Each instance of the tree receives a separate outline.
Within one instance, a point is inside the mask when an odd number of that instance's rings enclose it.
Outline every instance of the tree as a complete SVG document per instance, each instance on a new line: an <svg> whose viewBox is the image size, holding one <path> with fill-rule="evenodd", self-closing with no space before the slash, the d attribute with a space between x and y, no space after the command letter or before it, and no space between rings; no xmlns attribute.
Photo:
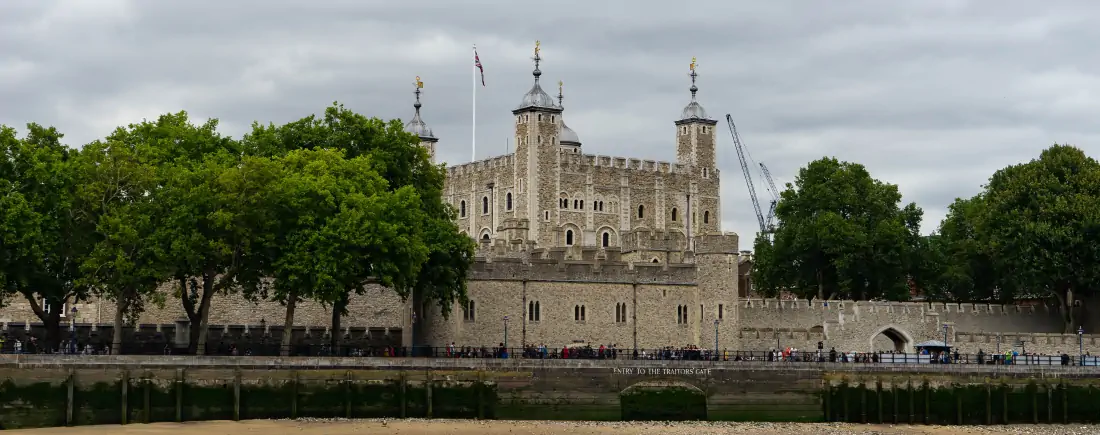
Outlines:
<svg viewBox="0 0 1100 435"><path fill-rule="evenodd" d="M269 276L274 279L273 298L287 306L282 341L282 355L288 355L296 303L309 298L330 305L345 296L349 288L360 288L368 282L376 282L406 294L429 254L421 232L425 220L417 192L410 185L391 191L367 157L345 158L341 150L293 150L275 160L282 165L282 175L273 188L278 194L276 212L277 220L274 236L266 247Z"/></svg>
<svg viewBox="0 0 1100 435"><path fill-rule="evenodd" d="M860 300L875 298L902 300L908 298L908 280L922 212L914 203L899 209L901 197L896 186L873 179L862 165L825 158L812 162L801 170L794 184L788 183L777 205L776 213L779 223L771 243L765 238L757 238L753 273L754 281L767 294L774 294L785 288L801 297L822 299L845 298Z"/></svg>
<svg viewBox="0 0 1100 435"><path fill-rule="evenodd" d="M156 232L158 242L165 253L173 280L178 284L177 294L190 323L190 350L196 354L204 355L211 303L215 294L227 294L241 289L250 296L259 288L261 266L257 262L262 258L253 251L255 244L263 239L270 228L270 186L278 175L268 160L241 156L240 143L217 133L217 120L210 120L201 125L192 125L185 111L161 116L154 122L144 122L135 126L131 133L147 142L156 151L158 196L164 215Z"/></svg>
<svg viewBox="0 0 1100 435"><path fill-rule="evenodd" d="M988 237L988 248L1003 285L1010 281L1018 282L1018 288L998 288L1003 292L1010 292L1012 296L1029 296L1046 293L1057 299L1065 317L1065 333L1073 333L1074 323L1073 307L1076 298L1096 295L1096 283L1100 278L1100 244L1100 164L1076 147L1056 144L1042 152L1038 159L999 170L991 178L985 192L985 213L978 231Z"/></svg>
<svg viewBox="0 0 1100 435"><path fill-rule="evenodd" d="M17 138L14 130L0 125L0 236L0 300L7 294L20 294L26 299L32 311L42 322L46 330L45 348L56 351L61 339L60 321L65 305L87 297L87 286L77 285L80 265L90 248L90 222L80 219L74 207L76 183L74 176L73 151L60 142L63 135L55 129L29 123L27 136L21 140Z"/></svg>
<svg viewBox="0 0 1100 435"><path fill-rule="evenodd" d="M252 133L244 139L245 148L258 155L278 156L297 149L342 149L348 158L368 157L375 171L385 179L389 190L394 192L410 186L419 195L420 203L417 207L424 212L421 228L429 252L427 262L409 283L393 289L403 298L412 296L415 307L422 307L426 301L435 301L447 314L453 302L466 298L466 275L473 259L475 244L468 236L462 234L455 223L453 208L444 202L442 197L445 175L444 167L433 164L427 151L419 145L419 138L404 131L400 120L385 122L377 118L369 118L335 103L326 109L322 117L310 116L282 126L255 125ZM340 318L345 315L350 294L363 294L363 281L353 279L344 293L333 302L331 343L335 348L339 343Z"/></svg>
<svg viewBox="0 0 1100 435"><path fill-rule="evenodd" d="M987 235L982 233L985 218L987 213L986 200L982 194L968 199L956 199L949 207L947 216L941 223L931 248L939 266L930 284L926 289L930 298L944 301L963 302L999 300L1003 302L1010 300L1012 292L999 290L1012 288L1012 280L1001 281L994 264Z"/></svg>
<svg viewBox="0 0 1100 435"><path fill-rule="evenodd" d="M149 296L157 297L156 288L170 276L165 253L156 241L156 232L163 219L164 209L158 202L161 191L156 174L158 161L156 150L142 135L140 127L131 125L129 129L119 128L105 140L93 142L82 149L78 161L79 168L78 209L86 219L94 223L93 243L90 255L81 265L82 277L80 282L91 287L94 293L104 299L114 301L116 305L113 328L112 353L120 353L124 327L140 315Z"/></svg>

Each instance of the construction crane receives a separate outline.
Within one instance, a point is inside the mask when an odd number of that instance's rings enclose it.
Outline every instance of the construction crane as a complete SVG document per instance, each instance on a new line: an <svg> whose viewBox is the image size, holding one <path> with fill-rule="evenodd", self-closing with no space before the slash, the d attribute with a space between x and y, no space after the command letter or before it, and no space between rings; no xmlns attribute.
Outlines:
<svg viewBox="0 0 1100 435"><path fill-rule="evenodd" d="M772 199L770 203L769 209L765 219L765 224L768 229L767 233L773 233L775 229L774 219L775 217L776 206L780 196L769 170L762 162L759 165L766 182L766 187Z"/></svg>
<svg viewBox="0 0 1100 435"><path fill-rule="evenodd" d="M771 229L766 221L761 209L760 205L749 168L746 157L747 150L742 143L731 115L727 113L726 118L743 173L745 178L749 193L760 228L760 233L769 234Z"/></svg>

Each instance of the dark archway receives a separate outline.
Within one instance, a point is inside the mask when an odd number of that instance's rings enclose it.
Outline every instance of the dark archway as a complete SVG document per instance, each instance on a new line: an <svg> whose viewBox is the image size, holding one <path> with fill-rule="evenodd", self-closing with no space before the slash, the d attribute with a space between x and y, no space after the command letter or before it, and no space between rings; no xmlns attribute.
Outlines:
<svg viewBox="0 0 1100 435"><path fill-rule="evenodd" d="M707 402L705 393L696 386L683 382L645 382L633 385L620 392L621 420L626 421L707 421Z"/></svg>
<svg viewBox="0 0 1100 435"><path fill-rule="evenodd" d="M911 338L905 333L893 327L884 327L874 334L871 338L871 351L886 351L909 352L913 344Z"/></svg>

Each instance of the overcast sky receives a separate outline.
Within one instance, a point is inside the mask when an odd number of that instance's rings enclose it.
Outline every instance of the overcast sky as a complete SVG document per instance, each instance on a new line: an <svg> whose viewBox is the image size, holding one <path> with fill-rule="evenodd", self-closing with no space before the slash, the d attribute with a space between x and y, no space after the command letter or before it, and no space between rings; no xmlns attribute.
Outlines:
<svg viewBox="0 0 1100 435"><path fill-rule="evenodd" d="M530 86L534 40L542 40L544 87L553 94L558 80L565 81L565 120L579 135L587 153L670 161L675 159L674 122L689 99L688 63L698 57L699 101L721 127L719 139L724 227L742 235L742 249L749 249L758 227L723 117L730 112L754 159L767 164L781 189L807 162L825 156L863 163L876 178L898 184L907 201L915 201L926 211L924 231L934 231L953 198L973 195L997 168L1031 159L1053 142L1075 144L1096 157L1100 135L1100 2L899 0L789 1L559 1L541 4L482 0L377 1L373 0L97 1L1 0L0 5L0 123L20 128L32 121L60 128L74 147L108 134L114 127L182 109L201 119L218 117L225 133L239 138L253 121L282 123L321 111L335 100L369 116L408 119L412 114L414 76L425 81L423 117L439 138L440 158L452 164L471 160L472 43L477 45L488 85L477 89L477 158L501 155L512 132L510 113ZM757 171L757 188L764 208L769 198Z"/></svg>

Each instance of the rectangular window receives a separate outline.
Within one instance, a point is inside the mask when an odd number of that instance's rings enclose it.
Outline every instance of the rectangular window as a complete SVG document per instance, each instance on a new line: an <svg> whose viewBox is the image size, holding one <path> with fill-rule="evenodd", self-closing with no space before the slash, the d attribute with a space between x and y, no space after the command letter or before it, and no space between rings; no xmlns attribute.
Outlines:
<svg viewBox="0 0 1100 435"><path fill-rule="evenodd" d="M723 319L724 313L724 306L723 304L719 304L718 307L718 316L717 316L719 320Z"/></svg>
<svg viewBox="0 0 1100 435"><path fill-rule="evenodd" d="M43 299L38 302L40 302L40 306L45 314L51 314L51 309L46 300ZM59 317L63 318L67 317L67 302L60 307L61 311Z"/></svg>

